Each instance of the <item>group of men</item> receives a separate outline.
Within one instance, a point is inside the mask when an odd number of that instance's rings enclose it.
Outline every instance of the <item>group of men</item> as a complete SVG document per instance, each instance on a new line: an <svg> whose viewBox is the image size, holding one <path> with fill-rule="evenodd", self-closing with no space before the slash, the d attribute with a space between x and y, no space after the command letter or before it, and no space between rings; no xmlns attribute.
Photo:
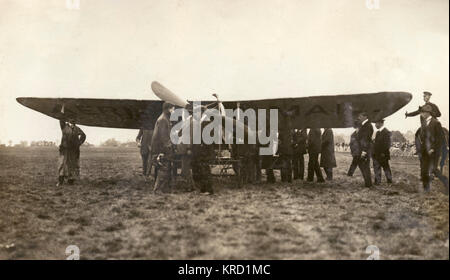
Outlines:
<svg viewBox="0 0 450 280"><path fill-rule="evenodd" d="M347 174L348 176L352 176L356 168L359 167L363 176L366 187L372 187L370 164L370 160L372 157L375 180L374 185L379 185L381 182L381 169L383 169L388 184L392 184L392 174L389 162L390 158L391 134L389 130L384 127L384 120L379 120L374 123L377 130L374 140L372 144L373 127L367 118L367 114L361 113L359 117L359 122L355 126L355 131L351 134L350 148L353 159ZM448 180L438 168L439 159L448 155L442 152L448 150L448 139L446 140L443 129L437 118L441 116L438 106L430 102L431 92L424 92L423 96L425 104L420 106L418 110L411 113L406 112L404 117L410 117L420 115L420 127L417 132L415 140L416 146L416 152L419 156L421 172L420 176L423 186L425 192L429 192L431 188L431 183L435 175L439 178L448 189Z"/></svg>
<svg viewBox="0 0 450 280"><path fill-rule="evenodd" d="M333 168L337 167L336 162L334 148L334 138L332 128L324 128L323 134L320 128L308 129L292 130L287 138L285 135L288 134L280 132L278 147L279 160L281 161L281 182L290 182L297 179L304 180L305 172L305 160L304 155L308 153L309 157L307 172L307 181L312 182L315 175L317 178L317 182L326 182L322 174L321 167L323 168L326 175L327 180L333 180ZM276 181L273 173L273 167L266 168L267 180L272 183Z"/></svg>
<svg viewBox="0 0 450 280"><path fill-rule="evenodd" d="M391 134L389 130L384 127L384 121L383 119L375 121L375 126L377 130L374 141L372 138L374 131L372 124L368 119L367 113L364 112L360 113L358 119L360 121L355 124L355 130L350 137L350 148L353 159L348 170L347 175L351 177L358 166L363 176L366 187L372 187L372 180L370 164L370 160L372 159L375 178L375 185L381 185L381 168L384 171L388 184L392 184L392 174L389 162L390 158Z"/></svg>
<svg viewBox="0 0 450 280"><path fill-rule="evenodd" d="M333 168L337 167L335 155L335 148L333 132L331 128L325 128L322 133L321 128L301 129L291 129L288 115L282 115L286 120L281 123L278 142L278 152L281 163L281 180L286 183L296 179L304 180L305 166L304 154L309 154L307 173L307 181L312 182L316 175L318 183L325 182L321 169L322 166L326 175L326 180L333 180ZM358 166L362 174L366 187L373 187L370 162L372 158L376 186L381 183L381 174L383 169L388 184L392 183L392 174L389 162L390 158L391 134L389 130L384 127L384 120L375 120L376 134L372 140L374 130L366 112L361 112L355 124L355 130L351 136L350 147L353 159L346 175L352 176ZM164 102L163 111L155 123L153 131L150 126L141 128L135 141L139 142L143 165L143 175L148 176L153 169L155 179L154 192L165 191L169 188L171 179L174 172L173 163L175 152L175 146L172 142L170 135L172 127L170 116L174 109L172 104ZM421 125L416 134L416 149L420 160L421 174L424 190L429 192L434 175L438 177L448 187L448 179L436 168L444 145L448 150L448 144L442 145L445 139L441 125L437 119L441 114L437 106L429 101L431 96L431 92L424 92L425 105L420 107L417 111L405 114L406 117L421 115ZM188 186L198 185L202 193L212 193L211 176L209 161L215 157L213 145L198 144L196 145L177 145L179 155L181 150L182 175ZM82 130L70 121L60 121L62 136L60 148L58 187L66 181L71 185L79 175L79 167L80 147L87 137ZM251 154L259 150L245 147L246 152L243 159L245 172L256 172L255 178L261 179L261 158L256 154ZM273 171L273 157L266 170L267 182L275 182L275 177ZM192 117L191 122L200 121Z"/></svg>
<svg viewBox="0 0 450 280"><path fill-rule="evenodd" d="M200 144L196 145L180 144L175 146L172 142L170 135L172 128L170 116L174 109L174 105L164 101L163 106L163 111L157 120L154 126L154 130L141 128L136 139L140 146L140 150L143 163L143 174L146 178L154 170L155 183L153 189L154 193L167 192L170 188L170 184L173 177L177 171L174 162L176 152L181 155L182 177L185 181L188 189L192 189L193 185L197 185L202 193L213 193L212 184L210 178L211 172L209 164L209 160L215 156L213 148L211 145ZM194 118L189 120L192 122L201 121Z"/></svg>

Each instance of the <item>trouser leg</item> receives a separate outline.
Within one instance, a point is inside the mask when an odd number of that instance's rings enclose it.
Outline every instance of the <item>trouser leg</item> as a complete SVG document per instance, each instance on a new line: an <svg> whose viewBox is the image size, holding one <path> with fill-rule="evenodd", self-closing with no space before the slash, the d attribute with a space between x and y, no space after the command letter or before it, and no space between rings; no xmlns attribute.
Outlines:
<svg viewBox="0 0 450 280"><path fill-rule="evenodd" d="M148 166L149 154L147 153L143 153L145 154L141 154L143 170L143 174L145 177L148 173Z"/></svg>
<svg viewBox="0 0 450 280"><path fill-rule="evenodd" d="M256 170L255 171L255 175L256 179L255 177L256 182L260 182L261 180L261 161L259 157L256 158L255 166Z"/></svg>
<svg viewBox="0 0 450 280"><path fill-rule="evenodd" d="M373 167L374 171L375 183L377 185L381 183L381 166L377 159L373 159Z"/></svg>
<svg viewBox="0 0 450 280"><path fill-rule="evenodd" d="M353 176L353 175L355 171L358 166L359 157L355 156L354 156L352 160L351 164L347 173L348 176Z"/></svg>
<svg viewBox="0 0 450 280"><path fill-rule="evenodd" d="M333 168L329 167L324 167L324 171L326 175L327 180L332 180L333 178Z"/></svg>
<svg viewBox="0 0 450 280"><path fill-rule="evenodd" d="M299 179L303 180L304 178L305 168L305 164L304 155L301 155L299 159Z"/></svg>
<svg viewBox="0 0 450 280"><path fill-rule="evenodd" d="M316 175L318 183L319 182L323 182L325 181L322 174L320 167L319 160L318 161L319 154L314 154L312 155L313 161L313 170Z"/></svg>
<svg viewBox="0 0 450 280"><path fill-rule="evenodd" d="M294 179L298 179L299 178L300 164L300 160L299 155L294 155L292 162L293 173L293 177Z"/></svg>
<svg viewBox="0 0 450 280"><path fill-rule="evenodd" d="M386 161L383 165L383 169L388 183L392 183L392 173L389 162L387 159Z"/></svg>
<svg viewBox="0 0 450 280"><path fill-rule="evenodd" d="M313 154L309 154L308 164L307 173L307 181L313 181L314 177L314 165Z"/></svg>
<svg viewBox="0 0 450 280"><path fill-rule="evenodd" d="M368 158L364 159L360 159L358 165L361 172L363 176L366 188L367 187L372 187L371 173L370 168L370 159Z"/></svg>

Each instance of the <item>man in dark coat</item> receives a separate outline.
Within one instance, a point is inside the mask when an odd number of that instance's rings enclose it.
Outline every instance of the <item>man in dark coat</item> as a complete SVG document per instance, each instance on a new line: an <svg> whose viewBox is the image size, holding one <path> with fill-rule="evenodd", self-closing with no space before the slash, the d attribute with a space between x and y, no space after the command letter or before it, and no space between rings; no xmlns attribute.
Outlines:
<svg viewBox="0 0 450 280"><path fill-rule="evenodd" d="M307 146L309 156L307 181L312 182L314 179L314 173L316 174L318 182L323 182L325 181L322 175L321 170L319 164L318 158L321 151L321 132L320 128L311 128L308 135L308 141Z"/></svg>
<svg viewBox="0 0 450 280"><path fill-rule="evenodd" d="M80 155L80 146L85 142L86 136L84 132L78 127L77 127L73 121L66 122L60 119L60 124L62 135L61 143L59 147L59 154L60 154L58 162L59 164L58 172L59 176L57 186L63 185L65 178L69 184L73 184L74 180L79 177L80 169L79 161Z"/></svg>
<svg viewBox="0 0 450 280"><path fill-rule="evenodd" d="M372 142L373 128L371 123L368 119L368 116L366 112L360 113L358 118L361 124L361 127L358 132L357 139L360 150L358 166L363 176L366 187L372 187L371 173L370 166L370 162L372 147Z"/></svg>
<svg viewBox="0 0 450 280"><path fill-rule="evenodd" d="M432 106L426 105L421 108L421 116L424 120L424 124L421 129L420 135L421 149L420 151L421 155L421 176L425 192L429 192L431 188L431 183L434 175L438 176L448 189L448 179L439 172L437 167L439 158L439 152L442 146L442 127L439 121L432 116L433 110Z"/></svg>
<svg viewBox="0 0 450 280"><path fill-rule="evenodd" d="M154 188L154 192L160 191L168 191L168 189L171 177L171 159L173 155L174 149L173 145L170 138L170 135L172 127L170 120L170 115L174 108L172 104L165 102L163 104L163 111L160 116L157 120L155 126L152 138L151 154L155 157L155 161L158 167L158 172Z"/></svg>
<svg viewBox="0 0 450 280"><path fill-rule="evenodd" d="M373 165L375 177L375 185L379 185L381 182L381 168L383 168L388 184L392 184L392 174L391 169L389 163L390 157L391 137L391 133L388 129L384 127L384 120L380 120L375 123L377 130L373 150Z"/></svg>
<svg viewBox="0 0 450 280"><path fill-rule="evenodd" d="M151 171L151 159L150 162L150 166L149 163L149 159L150 155L153 131L152 129L148 129L144 127L140 129L138 134L136 138L136 141L140 147L140 152L142 160L143 166L143 174L144 176L148 176Z"/></svg>
<svg viewBox="0 0 450 280"><path fill-rule="evenodd" d="M352 157L352 161L348 171L346 175L352 177L354 173L354 172L358 166L360 158L361 151L359 145L359 141L358 143L357 137L359 129L359 124L354 124L355 131L351 134L350 138L350 142L349 144Z"/></svg>
<svg viewBox="0 0 450 280"><path fill-rule="evenodd" d="M294 143L294 147L293 151L294 151L293 159L294 179L299 179L303 180L304 178L304 174L305 170L304 165L304 154L306 154L306 149L307 137L308 137L306 128L295 132L293 141Z"/></svg>
<svg viewBox="0 0 450 280"><path fill-rule="evenodd" d="M333 178L333 168L337 167L336 163L335 152L334 137L333 132L331 128L325 128L321 138L321 144L322 142L321 148L320 167L323 167L328 180L332 180Z"/></svg>

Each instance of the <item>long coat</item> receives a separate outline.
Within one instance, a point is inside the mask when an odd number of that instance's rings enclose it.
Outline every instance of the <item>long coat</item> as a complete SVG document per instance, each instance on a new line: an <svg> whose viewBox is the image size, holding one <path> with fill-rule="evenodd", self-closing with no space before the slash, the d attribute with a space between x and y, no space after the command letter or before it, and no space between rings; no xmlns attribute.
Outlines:
<svg viewBox="0 0 450 280"><path fill-rule="evenodd" d="M333 132L331 128L326 128L323 133L322 136L322 144L321 151L320 166L323 167L328 168L332 168L337 167L336 162L334 147L334 139Z"/></svg>
<svg viewBox="0 0 450 280"><path fill-rule="evenodd" d="M356 130L351 134L350 138L350 142L349 146L350 146L351 155L354 157L360 156L361 155L361 151L357 137L358 137L358 130Z"/></svg>
<svg viewBox="0 0 450 280"><path fill-rule="evenodd" d="M374 143L373 156L377 161L381 162L385 160L389 160L390 158L391 137L391 133L388 129L384 128L380 131L377 131L376 134Z"/></svg>
<svg viewBox="0 0 450 280"><path fill-rule="evenodd" d="M307 142L308 149L308 153L311 154L320 154L321 150L322 143L321 136L321 132L320 128L311 128L308 135L308 144Z"/></svg>

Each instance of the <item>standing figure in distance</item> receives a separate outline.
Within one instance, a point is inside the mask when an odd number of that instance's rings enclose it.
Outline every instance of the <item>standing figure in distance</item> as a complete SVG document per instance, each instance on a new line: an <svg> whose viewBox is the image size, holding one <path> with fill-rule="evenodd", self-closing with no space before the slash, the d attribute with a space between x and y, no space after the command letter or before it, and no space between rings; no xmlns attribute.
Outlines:
<svg viewBox="0 0 450 280"><path fill-rule="evenodd" d="M323 167L328 180L332 180L333 178L333 168L337 167L336 162L334 146L334 137L333 132L331 128L325 128L321 138L321 144L322 142L321 148L320 167Z"/></svg>
<svg viewBox="0 0 450 280"><path fill-rule="evenodd" d="M79 157L80 159L80 146L85 142L86 136L84 132L80 128L76 126L74 122L70 120L67 122L60 120L60 124L62 135L61 143L59 147L59 155L58 165L59 163L58 174L59 176L57 186L63 185L65 178L69 184L73 184L75 180L79 178L80 172Z"/></svg>
<svg viewBox="0 0 450 280"><path fill-rule="evenodd" d="M142 127L139 131L139 132L136 138L136 141L140 147L140 152L142 160L143 175L146 177L150 175L152 165L151 164L150 156L151 146L152 140L153 130ZM149 164L150 161L150 166Z"/></svg>
<svg viewBox="0 0 450 280"><path fill-rule="evenodd" d="M384 120L380 120L375 123L377 130L375 137L374 147L373 152L373 164L375 179L375 185L379 185L381 182L381 168L383 168L388 184L392 184L392 174L389 162L390 158L391 137L391 133L388 129L384 127Z"/></svg>
<svg viewBox="0 0 450 280"><path fill-rule="evenodd" d="M308 137L307 133L307 129L302 129L297 131L296 131L294 135L294 145L293 166L294 172L293 170L294 180L299 179L303 180L304 178L305 167L304 166L304 154L306 154L307 153L306 148L307 137Z"/></svg>
<svg viewBox="0 0 450 280"><path fill-rule="evenodd" d="M314 179L314 173L317 177L317 182L321 183L325 181L322 175L320 167L318 158L321 151L321 128L311 128L308 135L308 148L307 146L309 156L308 169L307 181L311 183Z"/></svg>
<svg viewBox="0 0 450 280"><path fill-rule="evenodd" d="M424 123L419 134L421 145L420 155L421 153L421 176L425 192L429 192L431 188L431 183L435 174L438 177L448 189L448 179L439 172L437 167L439 159L439 155L443 140L442 127L440 123L436 118L432 117L433 109L431 105L424 105L420 110Z"/></svg>

